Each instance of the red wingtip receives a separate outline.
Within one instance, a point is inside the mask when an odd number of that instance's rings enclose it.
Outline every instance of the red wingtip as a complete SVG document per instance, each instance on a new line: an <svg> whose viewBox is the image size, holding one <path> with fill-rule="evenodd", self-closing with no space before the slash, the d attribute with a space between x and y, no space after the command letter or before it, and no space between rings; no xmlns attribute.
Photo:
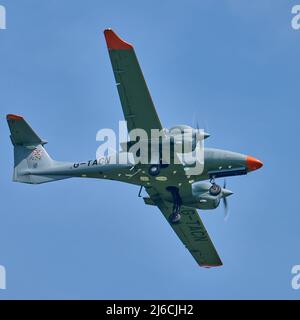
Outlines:
<svg viewBox="0 0 300 320"><path fill-rule="evenodd" d="M9 114L5 117L7 117L7 120L23 120L23 117L18 115L10 114Z"/></svg>
<svg viewBox="0 0 300 320"><path fill-rule="evenodd" d="M222 262L221 264L211 265L201 265L199 264L200 267L209 268L207 269L214 267L219 267L223 266Z"/></svg>
<svg viewBox="0 0 300 320"><path fill-rule="evenodd" d="M126 50L133 49L133 46L130 44L121 39L114 31L110 29L106 29L104 32L105 37L108 49L117 50Z"/></svg>

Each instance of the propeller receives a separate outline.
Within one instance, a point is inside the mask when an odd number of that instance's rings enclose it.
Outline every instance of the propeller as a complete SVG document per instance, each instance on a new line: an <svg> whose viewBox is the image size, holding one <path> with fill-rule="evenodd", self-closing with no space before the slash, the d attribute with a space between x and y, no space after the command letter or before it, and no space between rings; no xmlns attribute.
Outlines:
<svg viewBox="0 0 300 320"><path fill-rule="evenodd" d="M193 143L192 150L193 148L193 151L196 146L199 139L200 129L198 120L194 111L193 120L193 128L197 129L195 130L193 130ZM211 136L207 133L205 129L203 132L203 135L205 136L201 137L205 139Z"/></svg>
<svg viewBox="0 0 300 320"><path fill-rule="evenodd" d="M227 221L229 217L229 213L228 206L227 196L229 195L226 191L225 195L223 191L223 198L222 196L224 208L224 220ZM224 180L223 189L227 191L226 187L227 185L225 178Z"/></svg>

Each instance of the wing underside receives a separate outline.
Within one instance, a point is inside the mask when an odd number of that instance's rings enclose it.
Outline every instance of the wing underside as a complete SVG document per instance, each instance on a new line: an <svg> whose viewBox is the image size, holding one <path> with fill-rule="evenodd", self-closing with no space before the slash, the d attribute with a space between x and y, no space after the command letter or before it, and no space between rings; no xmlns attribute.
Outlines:
<svg viewBox="0 0 300 320"><path fill-rule="evenodd" d="M120 39L112 30L108 29L104 31L111 62L120 99L125 119L127 122L128 131L139 128L144 129L147 133L150 139L151 129L162 129L162 127L156 111L136 56L133 46Z"/></svg>
<svg viewBox="0 0 300 320"><path fill-rule="evenodd" d="M181 217L180 221L176 223L171 223L169 218L172 213L172 204L163 200L154 188L146 188L151 200L153 201L153 204L157 206L163 214L170 225L182 242L192 255L198 264L202 267L214 267L221 266L222 262L209 236L207 231L200 218L196 209L182 206L180 213Z"/></svg>
<svg viewBox="0 0 300 320"><path fill-rule="evenodd" d="M136 56L132 45L119 38L111 29L104 30L104 32L118 91L123 111L129 132L134 129L144 129L150 139L151 135L151 129L157 129L162 130L162 126L159 119ZM166 188L173 181L180 181L180 197L188 197L191 193L191 186L185 173L182 165L171 165L166 169L164 169L164 182L153 181L152 187L145 187L150 197L148 204L156 205L161 211L179 238L189 251L200 266L205 267L211 267L223 265L210 238L198 214L196 209L181 206L181 218L179 222L175 223L171 223L169 219L172 213L172 203L165 200L168 195Z"/></svg>

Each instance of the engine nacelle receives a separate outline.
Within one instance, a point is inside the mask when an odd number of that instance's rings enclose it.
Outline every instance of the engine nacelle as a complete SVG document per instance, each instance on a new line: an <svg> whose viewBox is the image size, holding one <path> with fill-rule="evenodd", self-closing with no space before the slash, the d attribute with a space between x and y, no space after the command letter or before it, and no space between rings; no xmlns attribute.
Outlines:
<svg viewBox="0 0 300 320"><path fill-rule="evenodd" d="M205 209L214 209L218 207L220 203L221 198L224 196L222 187L219 193L214 193L210 192L211 188L213 185L211 183L205 182L197 182L192 184L192 192L193 198L189 201L188 205L195 208L207 210Z"/></svg>
<svg viewBox="0 0 300 320"><path fill-rule="evenodd" d="M184 148L189 152L194 151L196 147L198 142L203 140L209 137L210 135L202 130L203 129L195 129L189 126L185 125L178 125L169 129L167 134L171 139L172 142L176 145L182 146L181 147L182 153Z"/></svg>

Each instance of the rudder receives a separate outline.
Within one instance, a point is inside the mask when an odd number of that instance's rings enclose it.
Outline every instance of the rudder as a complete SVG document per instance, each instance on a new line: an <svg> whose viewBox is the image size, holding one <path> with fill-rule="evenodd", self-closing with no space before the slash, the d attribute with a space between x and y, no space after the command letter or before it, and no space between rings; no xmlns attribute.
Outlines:
<svg viewBox="0 0 300 320"><path fill-rule="evenodd" d="M13 181L34 184L38 184L63 179L67 178L63 176L47 176L34 174L35 169L36 170L50 169L56 162L49 155L43 146L47 142L39 137L24 119L23 117L10 114L6 116L11 135L11 140L14 147L14 166Z"/></svg>

